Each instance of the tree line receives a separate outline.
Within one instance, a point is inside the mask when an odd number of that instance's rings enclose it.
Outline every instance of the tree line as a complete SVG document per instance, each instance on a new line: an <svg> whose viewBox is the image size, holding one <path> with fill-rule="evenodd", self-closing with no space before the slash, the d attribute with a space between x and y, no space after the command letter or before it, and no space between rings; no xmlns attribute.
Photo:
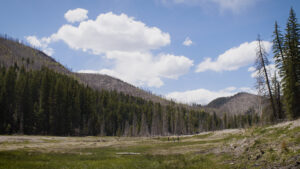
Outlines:
<svg viewBox="0 0 300 169"><path fill-rule="evenodd" d="M185 134L194 134L199 132L217 130L227 128L235 128L251 126L260 122L259 116L255 112L250 110L244 115L229 115L225 114L221 117L217 116L215 112L211 114L199 109L194 109L173 103L165 106L138 98L113 91L97 91L87 86L80 83L73 77L58 73L54 71L44 67L40 70L30 70L16 64L14 66L8 67L0 66L0 134L12 134L16 133L25 134L53 135L66 136L102 135L115 136L139 136Z"/></svg>
<svg viewBox="0 0 300 169"><path fill-rule="evenodd" d="M269 63L266 53L261 42L260 36L258 39L258 44L256 64L256 70L258 71L257 82L257 86L260 92L266 92L268 97L270 101L270 106L273 113L265 113L267 117L266 120L275 122L281 119L289 118L290 119L295 119L300 117L300 28L293 8L291 8L285 30L284 35L276 21L273 34L273 49L275 64L280 78L279 79L276 70L273 74L273 77L270 76L271 73L267 71L267 66Z"/></svg>

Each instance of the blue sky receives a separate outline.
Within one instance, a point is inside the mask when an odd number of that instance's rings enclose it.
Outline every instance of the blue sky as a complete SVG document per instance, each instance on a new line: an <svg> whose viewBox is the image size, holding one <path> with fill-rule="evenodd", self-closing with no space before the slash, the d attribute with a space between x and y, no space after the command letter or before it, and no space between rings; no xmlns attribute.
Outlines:
<svg viewBox="0 0 300 169"><path fill-rule="evenodd" d="M0 32L19 39L28 44L46 52L60 62L75 71L94 73L102 73L111 75L154 93L183 102L205 104L217 97L224 96L229 96L241 91L256 93L253 86L255 85L254 73L251 67L255 58L256 38L259 33L263 39L265 47L272 58L271 47L272 34L275 20L284 28L289 14L290 7L294 8L296 14L300 15L300 0L294 0L109 0L95 0L91 1L83 0L72 1L68 0L1 0L0 17L1 21Z"/></svg>

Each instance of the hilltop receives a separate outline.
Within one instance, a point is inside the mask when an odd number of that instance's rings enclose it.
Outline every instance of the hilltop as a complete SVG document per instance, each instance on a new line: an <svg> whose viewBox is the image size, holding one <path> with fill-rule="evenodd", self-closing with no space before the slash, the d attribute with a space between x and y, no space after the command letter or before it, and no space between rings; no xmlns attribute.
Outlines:
<svg viewBox="0 0 300 169"><path fill-rule="evenodd" d="M221 97L216 99L212 101L206 106L205 105L205 109L209 111L213 111L220 115L220 114L225 113L227 113L231 115L235 115L247 113L257 112L260 114L262 110L266 105L266 99L263 97L258 96L253 94L242 92L243 93L238 93L233 96L227 97Z"/></svg>

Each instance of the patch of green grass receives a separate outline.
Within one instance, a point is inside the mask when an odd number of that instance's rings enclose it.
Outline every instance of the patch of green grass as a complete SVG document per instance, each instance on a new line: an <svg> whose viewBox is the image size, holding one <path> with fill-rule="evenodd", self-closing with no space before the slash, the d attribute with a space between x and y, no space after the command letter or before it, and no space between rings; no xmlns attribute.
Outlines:
<svg viewBox="0 0 300 169"><path fill-rule="evenodd" d="M83 168L87 169L98 168L120 168L129 169L127 168L158 169L196 168L200 169L213 168L217 169L230 168L227 164L222 164L220 161L224 159L213 154L204 155L186 154L162 155L152 155L148 154L134 155L116 155L117 149L105 148L94 150L83 150L92 153L89 155L80 155L80 153L44 153L21 151L12 151L0 152L0 168L12 169L16 168L25 169L32 169L36 168L53 169L51 168L60 169L79 169Z"/></svg>
<svg viewBox="0 0 300 169"><path fill-rule="evenodd" d="M192 138L203 139L207 138L213 135L212 131L211 133L204 134L192 136L194 137Z"/></svg>
<svg viewBox="0 0 300 169"><path fill-rule="evenodd" d="M228 142L234 139L238 140L246 138L246 136L241 134L230 134L223 139L224 142Z"/></svg>
<svg viewBox="0 0 300 169"><path fill-rule="evenodd" d="M48 143L57 143L61 142L61 141L53 139L41 139L43 142Z"/></svg>
<svg viewBox="0 0 300 169"><path fill-rule="evenodd" d="M266 133L271 130L265 127L256 127L252 129L253 131L251 132L255 135L261 135Z"/></svg>
<svg viewBox="0 0 300 169"><path fill-rule="evenodd" d="M299 135L294 139L296 144L300 144L300 135Z"/></svg>
<svg viewBox="0 0 300 169"><path fill-rule="evenodd" d="M27 140L23 140L25 141L10 141L0 142L0 145L4 146L7 145L18 145L27 144L31 143Z"/></svg>

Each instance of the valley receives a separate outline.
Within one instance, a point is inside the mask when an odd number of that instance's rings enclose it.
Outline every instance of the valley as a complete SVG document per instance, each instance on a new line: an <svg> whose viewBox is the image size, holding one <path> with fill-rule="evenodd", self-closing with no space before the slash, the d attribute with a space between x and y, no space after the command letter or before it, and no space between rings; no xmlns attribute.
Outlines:
<svg viewBox="0 0 300 169"><path fill-rule="evenodd" d="M208 169L241 168L279 168L283 168L296 169L300 167L300 118L298 120L280 123L276 125L262 127L258 126L245 129L231 129L201 133L196 135L140 137L102 137L98 136L80 137L33 136L20 135L6 136L0 136L0 168L18 168L23 169L46 168L66 169L87 168L147 168L151 169L156 168L189 168Z"/></svg>
<svg viewBox="0 0 300 169"><path fill-rule="evenodd" d="M0 10L0 18L3 23L0 28L0 169L300 169L300 25L296 15L299 11L300 1L290 0L267 1L263 0L162 0L139 1L135 0L91 1L31 1L3 0Z"/></svg>

